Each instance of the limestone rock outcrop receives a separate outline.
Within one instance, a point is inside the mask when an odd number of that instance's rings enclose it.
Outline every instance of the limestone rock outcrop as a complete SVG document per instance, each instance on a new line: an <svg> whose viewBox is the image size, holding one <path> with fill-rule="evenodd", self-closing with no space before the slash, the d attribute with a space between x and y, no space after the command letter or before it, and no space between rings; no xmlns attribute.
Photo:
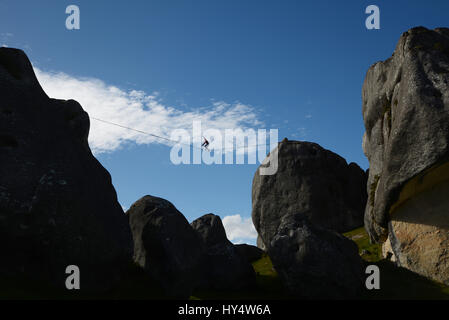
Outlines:
<svg viewBox="0 0 449 320"><path fill-rule="evenodd" d="M321 228L311 223L305 215L288 215L281 218L281 222L275 235L271 241L268 253L283 283L290 292L298 297L308 299L354 299L361 292L363 281L362 261L359 256L357 246L354 242L335 232Z"/></svg>
<svg viewBox="0 0 449 320"><path fill-rule="evenodd" d="M355 163L348 164L343 158L315 143L298 141L291 141L284 139L278 146L278 172L273 175L259 175L260 166L255 173L252 186L252 219L260 238L258 242L260 248L264 244L269 247L269 243L277 231L281 218L287 215L306 215L311 222L321 227L340 232L345 232L363 225L363 217L366 201L366 173Z"/></svg>
<svg viewBox="0 0 449 320"><path fill-rule="evenodd" d="M179 212L173 204L164 199L147 195L135 202L127 212L134 242L134 262L145 270L165 291L167 296L177 298L188 298L204 277L202 270L205 262L203 244L199 236L192 228L185 217Z"/></svg>
<svg viewBox="0 0 449 320"><path fill-rule="evenodd" d="M387 242L384 246L384 251L393 253L397 264L430 278L449 284L449 209L447 197L449 177L449 28L439 28L431 30L421 27L416 27L402 34L392 56L385 61L376 63L368 70L363 87L362 95L363 103L363 116L366 130L363 141L363 149L370 162L370 166L367 190L369 197L365 213L365 225L372 241Z"/></svg>
<svg viewBox="0 0 449 320"><path fill-rule="evenodd" d="M119 203L109 174L92 154L87 141L90 123L88 115L76 101L51 99L45 94L37 80L30 62L23 51L9 48L0 48L0 249L2 256L0 267L0 278L28 279L19 282L17 289L27 292L26 283L43 282L47 285L65 290L66 266L77 265L81 273L81 286L84 292L105 290L121 279L120 265L131 260L132 242L127 219Z"/></svg>
<svg viewBox="0 0 449 320"><path fill-rule="evenodd" d="M213 214L207 214L191 222L191 225L202 240L205 250L205 261L208 262L204 264L203 273L203 278L201 282L200 287L204 289L234 290L248 289L255 285L255 272L247 258L240 254L236 246L229 241L226 236L225 230L220 217Z"/></svg>
<svg viewBox="0 0 449 320"><path fill-rule="evenodd" d="M244 257L247 261L251 263L258 260L262 258L265 252L261 249L255 246L246 244L236 244L235 246L239 254Z"/></svg>
<svg viewBox="0 0 449 320"><path fill-rule="evenodd" d="M305 298L350 298L356 295L361 286L361 263L356 244L337 233L348 231L363 225L363 215L366 202L366 173L354 163L349 164L340 156L313 143L307 142L289 141L285 138L269 156L277 152L278 160L278 172L274 175L259 175L260 166L256 172L253 181L252 198L253 204L252 219L259 236L258 247L265 247L276 269L287 288L295 295Z"/></svg>

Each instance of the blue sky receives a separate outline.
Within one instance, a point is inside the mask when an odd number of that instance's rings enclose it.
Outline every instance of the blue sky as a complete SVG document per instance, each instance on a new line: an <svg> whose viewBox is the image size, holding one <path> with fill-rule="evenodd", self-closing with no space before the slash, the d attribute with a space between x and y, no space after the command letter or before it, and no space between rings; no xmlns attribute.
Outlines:
<svg viewBox="0 0 449 320"><path fill-rule="evenodd" d="M208 126L279 129L279 138L313 141L366 169L369 165L360 146L364 130L361 109L361 90L366 72L370 65L391 56L400 34L413 26L448 27L449 1L318 1L197 0L193 1L15 1L0 1L0 44L25 50L38 72L38 77L48 94L60 98L76 98L91 115L164 135L179 126L183 129L192 117L201 116ZM111 174L121 203L125 208L145 194L160 196L172 202L190 221L206 213L212 212L223 217L241 215L227 220L227 230L234 240L252 242L254 234L249 231L248 219L251 213L251 183L257 165L173 165L170 161L170 147L157 141L130 133L123 129L97 123L92 120L91 144L97 157ZM81 13L81 29L69 31L65 27L65 8L71 4L79 5ZM365 8L371 4L379 5L381 13L381 30L365 29Z"/></svg>

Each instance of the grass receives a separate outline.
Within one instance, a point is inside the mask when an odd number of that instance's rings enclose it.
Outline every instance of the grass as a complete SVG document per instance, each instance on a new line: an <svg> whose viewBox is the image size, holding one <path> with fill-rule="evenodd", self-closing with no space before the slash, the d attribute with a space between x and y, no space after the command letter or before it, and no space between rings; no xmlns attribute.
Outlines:
<svg viewBox="0 0 449 320"><path fill-rule="evenodd" d="M382 260L382 249L380 244L371 244L368 235L363 227L362 227L346 233L343 235L354 241L357 245L359 249L359 253L364 261L369 262L376 262Z"/></svg>
<svg viewBox="0 0 449 320"><path fill-rule="evenodd" d="M262 258L252 263L254 269L256 274L256 283L255 287L250 289L239 292L231 292L211 290L207 291L204 290L195 292L190 299L195 300L223 300L221 299L234 300L246 299L255 300L276 300L291 299L285 290L279 278L277 273L274 269L271 261L268 255L264 254Z"/></svg>
<svg viewBox="0 0 449 320"><path fill-rule="evenodd" d="M270 257L266 254L259 260L253 263L253 267L256 273L256 279L258 287L265 291L264 297L268 298L283 298L287 297L287 293L286 293L280 280L277 273L273 267Z"/></svg>

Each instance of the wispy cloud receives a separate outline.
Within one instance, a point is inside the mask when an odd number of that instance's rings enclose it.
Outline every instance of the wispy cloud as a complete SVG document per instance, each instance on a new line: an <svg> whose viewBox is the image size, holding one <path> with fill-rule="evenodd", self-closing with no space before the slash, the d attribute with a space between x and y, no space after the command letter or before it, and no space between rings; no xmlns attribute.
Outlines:
<svg viewBox="0 0 449 320"><path fill-rule="evenodd" d="M242 216L237 214L238 215L225 216L222 220L227 236L229 240L235 243L255 243L257 236L257 231L256 231L251 218L242 218Z"/></svg>
<svg viewBox="0 0 449 320"><path fill-rule="evenodd" d="M291 134L292 138L299 139L303 139L308 136L307 128L303 127L300 127L295 130L297 131Z"/></svg>
<svg viewBox="0 0 449 320"><path fill-rule="evenodd" d="M210 106L199 108L193 108L186 111L164 104L158 97L157 93L148 93L136 90L124 90L106 83L100 79L76 77L62 72L47 72L34 67L37 77L47 95L53 98L77 100L91 116L164 137L170 137L172 131L176 129L185 129L191 132L193 120L200 120L204 129L217 129L224 132L225 129L231 129L245 131L260 125L261 123L254 108L242 103L211 102ZM89 138L89 144L95 154L114 151L129 143L144 144L159 143L170 144L169 142L129 130L92 120Z"/></svg>
<svg viewBox="0 0 449 320"><path fill-rule="evenodd" d="M8 32L3 32L5 33L0 33L0 39L1 47L8 47L8 44L13 36L14 36L13 34Z"/></svg>
<svg viewBox="0 0 449 320"><path fill-rule="evenodd" d="M8 32L3 32L5 33L0 33L0 38L3 39L8 39L13 37L14 36L13 34Z"/></svg>

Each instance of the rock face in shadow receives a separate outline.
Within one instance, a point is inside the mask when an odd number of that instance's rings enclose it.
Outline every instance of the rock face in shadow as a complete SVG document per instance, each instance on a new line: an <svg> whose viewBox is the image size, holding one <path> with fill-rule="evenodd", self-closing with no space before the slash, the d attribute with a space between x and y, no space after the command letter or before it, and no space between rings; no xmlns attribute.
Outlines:
<svg viewBox="0 0 449 320"><path fill-rule="evenodd" d="M301 298L310 299L349 299L356 298L362 287L363 281L362 261L359 256L357 247L354 242L335 232L318 227L312 224L305 215L287 215L282 218L275 236L271 240L268 253L283 283L291 293Z"/></svg>
<svg viewBox="0 0 449 320"><path fill-rule="evenodd" d="M65 270L68 265L77 265L81 272L81 287L84 292L91 290L102 290L110 287L121 277L120 266L123 261L132 258L131 237L125 214L118 202L110 175L93 156L88 146L89 116L76 101L50 99L40 87L28 58L20 49L0 48L0 246L3 261L0 265L0 277L28 280L30 284L35 281L65 289Z"/></svg>
<svg viewBox="0 0 449 320"><path fill-rule="evenodd" d="M321 227L340 232L344 232L354 229L363 225L363 215L366 202L366 173L354 163L348 165L342 157L311 142L289 141L285 138L278 146L278 172L274 175L259 175L260 167L255 173L252 186L252 219L264 246L269 247L269 243L276 233L280 222L283 217L290 215L304 215L309 218L311 222Z"/></svg>
<svg viewBox="0 0 449 320"><path fill-rule="evenodd" d="M262 257L265 252L261 249L255 246L250 245L246 244L236 244L235 247L236 248L239 255L243 256L247 261L251 263L258 260L262 258Z"/></svg>
<svg viewBox="0 0 449 320"><path fill-rule="evenodd" d="M127 212L134 241L134 261L141 267L165 290L167 295L176 298L188 298L204 276L201 272L205 262L203 244L200 238L190 225L184 216L167 200L147 195L135 202Z"/></svg>
<svg viewBox="0 0 449 320"><path fill-rule="evenodd" d="M258 246L266 248L275 268L286 286L292 293L305 298L345 298L352 297L360 287L361 262L356 245L349 240L331 231L342 232L348 231L363 225L363 214L366 201L366 173L354 163L348 165L344 159L332 152L324 149L315 143L292 141L284 139L273 152L278 152L278 172L274 175L260 175L258 169L253 180L252 197L253 205L252 218L259 235Z"/></svg>
<svg viewBox="0 0 449 320"><path fill-rule="evenodd" d="M449 29L439 28L434 30L418 27L410 30L401 35L392 57L385 61L376 63L368 70L362 91L363 103L363 114L366 131L364 136L363 149L370 162L370 169L367 187L369 197L365 213L365 225L372 241L384 242L389 238L388 244L395 255L394 259L398 264L423 275L442 282L449 283L449 253L447 246L449 237L448 228L449 215L445 193L449 177Z"/></svg>
<svg viewBox="0 0 449 320"><path fill-rule="evenodd" d="M231 290L239 290L249 288L255 285L255 273L250 263L245 256L240 255L236 247L228 240L221 220L219 216L212 214L207 214L197 219L190 224L202 240L205 250L206 255L205 260L207 262L204 266L203 274L205 275L200 285L201 288L208 289Z"/></svg>

